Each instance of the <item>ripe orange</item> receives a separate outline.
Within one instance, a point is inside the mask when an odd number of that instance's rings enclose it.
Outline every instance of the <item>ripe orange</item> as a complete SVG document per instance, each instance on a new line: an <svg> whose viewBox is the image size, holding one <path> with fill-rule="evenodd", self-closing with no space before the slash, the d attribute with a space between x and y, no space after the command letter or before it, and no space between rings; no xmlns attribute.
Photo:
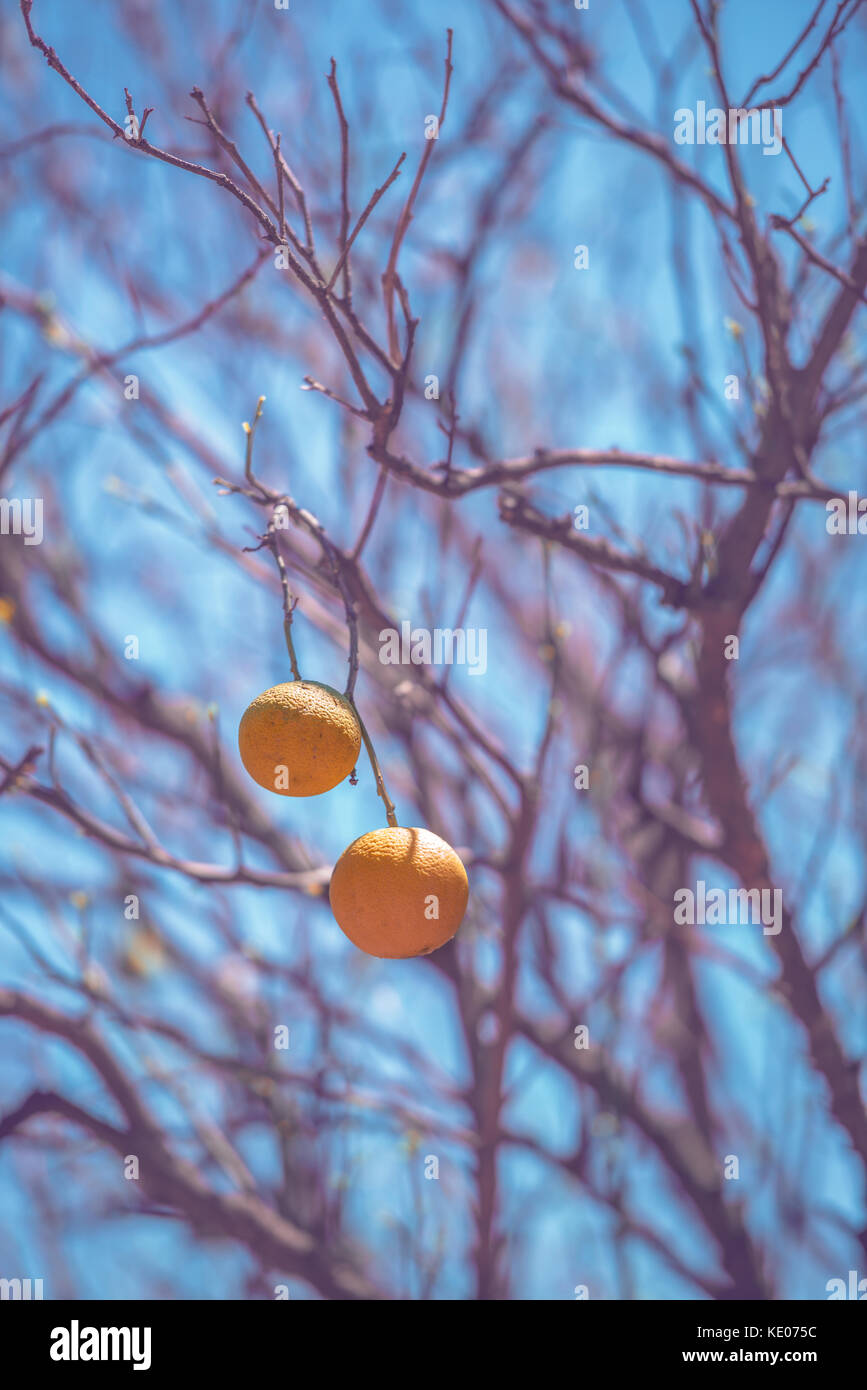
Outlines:
<svg viewBox="0 0 867 1390"><path fill-rule="evenodd" d="M286 796L308 796L323 793L340 783L354 768L361 745L361 730L355 710L345 697L329 686L313 681L292 681L274 686L257 697L248 707L241 718L238 737L240 755L246 771L262 787Z"/></svg>
<svg viewBox="0 0 867 1390"><path fill-rule="evenodd" d="M453 938L466 911L469 889L465 867L452 847L427 829L390 827L372 831L355 840L342 854L334 868L330 886L330 903L337 922L349 939L363 951L380 958L403 958L428 954Z"/></svg>

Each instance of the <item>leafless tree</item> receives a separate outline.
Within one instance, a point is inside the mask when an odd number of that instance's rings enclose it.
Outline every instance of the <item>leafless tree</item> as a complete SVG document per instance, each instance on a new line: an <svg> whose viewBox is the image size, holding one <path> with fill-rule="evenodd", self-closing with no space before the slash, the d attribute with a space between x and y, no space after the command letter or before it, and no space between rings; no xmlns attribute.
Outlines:
<svg viewBox="0 0 867 1390"><path fill-rule="evenodd" d="M1 34L19 78L11 138L0 150L11 242L23 202L41 207L39 275L0 275L0 324L17 347L2 375L1 487L45 498L46 543L1 537L0 612L8 634L0 786L5 821L47 846L65 825L70 858L9 854L0 920L10 947L1 1036L17 1058L0 1111L2 1148L60 1159L95 1217L144 1212L244 1250L247 1294L270 1297L281 1275L331 1298L523 1297L544 1219L558 1213L569 1241L593 1229L614 1262L578 1247L555 1267L559 1295L640 1297L654 1279L686 1298L813 1296L866 1245L867 1118L861 1086L865 965L863 658L852 627L861 543L828 533L826 503L850 492L867 380L859 331L867 281L863 170L852 111L866 35L861 0L816 4L799 28L779 6L779 63L736 93L718 5L673 6L665 38L648 7L625 2L616 22L651 79L656 110L640 109L595 17L543 0L491 0L433 44L425 21L383 4L413 62L424 112L403 149L378 136L389 91L334 63L317 77L300 20L289 49L274 31L291 20L244 6L231 33L198 32L197 68L172 42L167 6L117 5L117 25L137 72L75 74L37 0L24 0ZM370 817L387 785L404 823L429 825L461 850L473 887L467 920L453 943L417 963L364 963L329 927L327 821L289 815L244 779L224 709L275 680L284 623L307 675L312 652L346 667L385 776L349 790ZM671 138L682 75L706 74L707 104L783 113L780 159L735 143L687 151ZM380 663L380 636L410 608L433 627L484 626L501 648L484 681L436 667ZM698 879L784 893L780 931L676 926L673 895ZM189 650L189 686L176 688L164 660L143 680L102 597L116 584L142 589L173 653ZM585 225L594 271L582 277L539 208L560 209L557 163L574 149L594 150L604 194L572 187L571 223ZM417 1038L406 1011L385 1024L370 998L389 979L412 1001L435 997L463 1058L447 1062L440 1034ZM390 1236L374 1239L361 1154L386 1151L407 1185ZM54 302L73 303L54 236L88 254L82 290L104 301L99 342ZM819 101L834 131L827 169L798 148L798 111ZM63 1268L63 1194L29 1179L47 1248ZM610 442L603 397L628 395L647 432L640 448ZM283 111L253 85L268 46L281 43ZM119 457L101 511L74 500L104 477L106 430ZM799 1144L823 1171L842 1163L851 1187L836 1205ZM313 1039L305 1053L274 1051L274 1028L288 1022ZM262 902L288 929L265 946L249 927ZM679 350L656 300L657 277L671 286ZM339 460L340 498L318 476L320 459ZM656 230L650 281L636 226ZM423 1181L428 1156L439 1158L441 1182ZM413 548L437 570L418 578ZM525 1201L515 1173L535 1174ZM122 1181L131 1154L141 1181Z"/></svg>

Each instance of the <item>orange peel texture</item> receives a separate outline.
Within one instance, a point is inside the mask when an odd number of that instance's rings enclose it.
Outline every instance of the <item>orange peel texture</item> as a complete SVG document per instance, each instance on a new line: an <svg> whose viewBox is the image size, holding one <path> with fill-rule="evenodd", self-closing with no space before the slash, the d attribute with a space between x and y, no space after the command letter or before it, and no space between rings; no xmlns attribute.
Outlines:
<svg viewBox="0 0 867 1390"><path fill-rule="evenodd" d="M356 764L361 746L361 730L355 710L345 697L329 686L313 681L294 681L276 685L259 695L246 709L240 721L238 739L240 756L246 771L261 786L278 794L296 797L318 795L336 786L350 774Z"/></svg>
<svg viewBox="0 0 867 1390"><path fill-rule="evenodd" d="M420 828L388 827L371 831L351 843L334 866L329 893L333 914L344 933L359 949L379 958L405 958L428 954L453 938L465 914L469 891L466 869L453 848L429 830Z"/></svg>

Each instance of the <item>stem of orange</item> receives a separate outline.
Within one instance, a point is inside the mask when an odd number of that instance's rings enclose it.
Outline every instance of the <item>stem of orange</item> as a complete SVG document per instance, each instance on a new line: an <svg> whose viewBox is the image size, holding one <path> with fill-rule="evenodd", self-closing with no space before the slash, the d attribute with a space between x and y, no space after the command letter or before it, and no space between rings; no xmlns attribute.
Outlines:
<svg viewBox="0 0 867 1390"><path fill-rule="evenodd" d="M363 720L353 698L349 698L357 717L362 737L374 775L377 791L385 806L388 825L392 827L398 827L399 823L397 817L395 807L389 796L381 769L371 740Z"/></svg>
<svg viewBox="0 0 867 1390"><path fill-rule="evenodd" d="M300 673L292 636L293 615L297 600L292 597L288 581L288 576L283 558L280 553L276 535L273 529L269 524L268 542L274 556L280 576L283 598L284 620L284 634L291 667L293 680L302 680Z"/></svg>

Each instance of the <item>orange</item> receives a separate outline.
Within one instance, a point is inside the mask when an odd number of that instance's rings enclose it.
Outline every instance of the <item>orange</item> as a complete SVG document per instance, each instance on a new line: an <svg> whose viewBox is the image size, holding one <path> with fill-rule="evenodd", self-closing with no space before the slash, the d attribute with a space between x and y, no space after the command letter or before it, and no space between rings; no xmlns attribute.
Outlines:
<svg viewBox="0 0 867 1390"><path fill-rule="evenodd" d="M390 827L372 831L355 840L343 853L334 868L330 886L330 903L335 917L343 932L357 947L371 955L383 958L403 958L429 954L455 935L466 911L469 889L465 867L452 847L427 829Z"/></svg>
<svg viewBox="0 0 867 1390"><path fill-rule="evenodd" d="M361 747L361 730L355 710L345 697L329 686L313 681L293 681L274 686L260 695L248 706L240 722L238 737L240 755L246 771L262 787L286 796L308 796L320 794L336 786L353 770Z"/></svg>

